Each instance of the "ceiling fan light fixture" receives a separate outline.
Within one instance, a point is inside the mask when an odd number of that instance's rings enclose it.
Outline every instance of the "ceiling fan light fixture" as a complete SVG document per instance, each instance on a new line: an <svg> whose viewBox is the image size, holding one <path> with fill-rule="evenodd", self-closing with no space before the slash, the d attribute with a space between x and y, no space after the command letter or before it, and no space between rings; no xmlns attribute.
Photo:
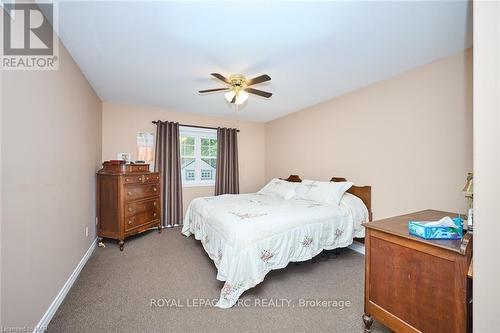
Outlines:
<svg viewBox="0 0 500 333"><path fill-rule="evenodd" d="M241 90L237 95L236 97L235 104L240 105L246 102L249 96L247 92L243 90Z"/></svg>
<svg viewBox="0 0 500 333"><path fill-rule="evenodd" d="M234 90L231 90L227 92L226 91L225 96L226 100L230 103L234 97L235 95L235 94Z"/></svg>
<svg viewBox="0 0 500 333"><path fill-rule="evenodd" d="M240 105L246 102L249 96L247 92L243 90L238 91L238 93L237 94L234 90L228 91L230 92L225 93L225 97L228 102L231 103L231 102L236 95L236 98L234 104L239 105Z"/></svg>

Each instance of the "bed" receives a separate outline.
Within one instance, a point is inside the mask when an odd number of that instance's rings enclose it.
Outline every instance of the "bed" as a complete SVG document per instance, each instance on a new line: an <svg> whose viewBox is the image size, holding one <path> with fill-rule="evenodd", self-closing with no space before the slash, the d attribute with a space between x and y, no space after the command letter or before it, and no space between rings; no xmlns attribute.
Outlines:
<svg viewBox="0 0 500 333"><path fill-rule="evenodd" d="M283 198L260 191L256 193L196 198L190 203L185 216L182 232L186 237L192 235L202 243L204 249L217 267L217 279L225 282L217 306L221 308L229 308L236 304L241 294L261 282L269 271L286 267L289 263L309 260L324 250L328 250L350 246L355 238L364 238L364 229L361 224L371 220L371 186L352 186L342 195L337 206L298 197ZM301 183L300 177L293 175L284 180L287 183ZM346 178L332 177L331 182L344 182Z"/></svg>

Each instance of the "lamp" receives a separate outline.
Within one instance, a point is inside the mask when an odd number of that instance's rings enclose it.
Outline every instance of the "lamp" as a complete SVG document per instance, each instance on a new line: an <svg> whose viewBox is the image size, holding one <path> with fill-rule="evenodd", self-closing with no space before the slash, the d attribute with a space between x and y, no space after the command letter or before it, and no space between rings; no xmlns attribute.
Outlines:
<svg viewBox="0 0 500 333"><path fill-rule="evenodd" d="M225 92L225 97L228 102L231 103L231 102L236 95L236 98L234 104L239 105L243 104L248 98L249 97L248 93L244 90L242 89L238 89L240 90L233 89L226 93Z"/></svg>
<svg viewBox="0 0 500 333"><path fill-rule="evenodd" d="M468 211L467 226L467 230L470 232L474 231L473 230L473 172L468 172L467 177L465 185L462 191L467 199L468 203Z"/></svg>

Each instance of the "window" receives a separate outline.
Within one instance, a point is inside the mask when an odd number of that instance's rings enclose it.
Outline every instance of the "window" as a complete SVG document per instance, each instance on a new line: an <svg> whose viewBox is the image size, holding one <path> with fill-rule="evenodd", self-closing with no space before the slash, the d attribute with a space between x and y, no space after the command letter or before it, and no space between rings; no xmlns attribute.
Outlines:
<svg viewBox="0 0 500 333"><path fill-rule="evenodd" d="M191 170L186 170L186 178L185 176L186 180L192 181L190 180L195 180L195 172Z"/></svg>
<svg viewBox="0 0 500 333"><path fill-rule="evenodd" d="M213 186L215 183L215 178L217 162L217 134L216 130L206 129L201 129L190 127L180 127L181 170L182 180L183 186Z"/></svg>
<svg viewBox="0 0 500 333"><path fill-rule="evenodd" d="M213 177L212 170L202 170L201 173L201 180L211 180Z"/></svg>
<svg viewBox="0 0 500 333"><path fill-rule="evenodd" d="M147 133L139 132L136 137L137 147L137 160L146 162L150 162L154 160L154 149L153 145L154 141L154 137L152 133Z"/></svg>

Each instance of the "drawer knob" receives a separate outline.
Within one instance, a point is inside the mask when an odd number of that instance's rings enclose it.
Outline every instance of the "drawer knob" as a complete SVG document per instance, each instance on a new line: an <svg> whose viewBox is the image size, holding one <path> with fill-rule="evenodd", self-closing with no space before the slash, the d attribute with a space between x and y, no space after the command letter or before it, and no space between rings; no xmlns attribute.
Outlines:
<svg viewBox="0 0 500 333"><path fill-rule="evenodd" d="M128 223L130 225L132 225L132 220L129 220Z"/></svg>
<svg viewBox="0 0 500 333"><path fill-rule="evenodd" d="M159 176L157 176L156 178L158 181L159 177Z"/></svg>
<svg viewBox="0 0 500 333"><path fill-rule="evenodd" d="M157 215L157 213L153 213L153 216L156 217Z"/></svg>
<svg viewBox="0 0 500 333"><path fill-rule="evenodd" d="M158 204L155 202L153 202L153 205L156 206Z"/></svg>
<svg viewBox="0 0 500 333"><path fill-rule="evenodd" d="M129 191L126 193L130 196L133 194L131 193L133 192Z"/></svg>
<svg viewBox="0 0 500 333"><path fill-rule="evenodd" d="M132 212L133 208L132 210L132 207L129 207L128 210L130 212Z"/></svg>
<svg viewBox="0 0 500 333"><path fill-rule="evenodd" d="M128 182L129 182L129 178L126 178L125 181Z"/></svg>
<svg viewBox="0 0 500 333"><path fill-rule="evenodd" d="M155 188L154 186L153 191L156 192L157 190L156 186Z"/></svg>

